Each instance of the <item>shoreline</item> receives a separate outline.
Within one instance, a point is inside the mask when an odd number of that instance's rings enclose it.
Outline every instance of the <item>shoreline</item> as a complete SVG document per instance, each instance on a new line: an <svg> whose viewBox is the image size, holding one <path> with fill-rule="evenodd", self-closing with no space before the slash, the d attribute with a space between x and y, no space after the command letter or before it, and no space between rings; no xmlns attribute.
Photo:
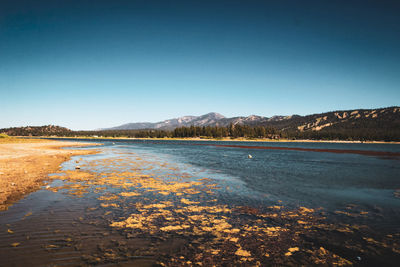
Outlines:
<svg viewBox="0 0 400 267"><path fill-rule="evenodd" d="M105 139L116 140L154 140L177 141L210 141L233 142L262 142L269 143L267 142L286 143L332 143L355 144L400 144L400 142L392 141L387 142L385 141L364 141L356 140L352 141L346 140L320 140L300 139L296 140L286 139L256 139L238 138L234 139L228 138L220 138L222 139L214 138L142 138L120 137L58 137L54 136L50 137L46 136L39 137L22 137L28 139L40 139L44 138L59 139L71 139L76 140L81 139L94 140L98 140L100 141Z"/></svg>
<svg viewBox="0 0 400 267"><path fill-rule="evenodd" d="M60 169L62 163L69 160L73 156L93 154L97 153L95 149L82 150L62 149L68 147L97 146L100 144L46 140L40 139L39 140L27 139L9 138L0 140L0 211L5 210L13 203L21 199L26 195L39 189L43 185L43 181L47 179L49 174L56 172Z"/></svg>

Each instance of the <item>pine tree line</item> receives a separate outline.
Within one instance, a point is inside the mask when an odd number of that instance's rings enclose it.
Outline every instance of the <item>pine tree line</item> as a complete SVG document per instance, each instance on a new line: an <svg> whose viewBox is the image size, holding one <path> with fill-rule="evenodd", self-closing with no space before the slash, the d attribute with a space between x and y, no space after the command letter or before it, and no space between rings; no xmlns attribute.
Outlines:
<svg viewBox="0 0 400 267"><path fill-rule="evenodd" d="M0 129L0 133L6 134L10 136L48 136L71 137L106 137L147 138L249 138L298 139L321 140L342 140L381 141L400 141L400 128L395 125L391 127L384 125L369 125L372 123L368 122L358 122L357 128L350 124L342 124L339 126L328 127L318 131L309 130L305 131L300 131L292 129L277 130L275 127L267 126L229 125L228 127L210 126L201 126L179 127L173 130L160 130L156 129L140 130L112 130L90 131L73 131L66 128L55 126L27 127L20 127Z"/></svg>

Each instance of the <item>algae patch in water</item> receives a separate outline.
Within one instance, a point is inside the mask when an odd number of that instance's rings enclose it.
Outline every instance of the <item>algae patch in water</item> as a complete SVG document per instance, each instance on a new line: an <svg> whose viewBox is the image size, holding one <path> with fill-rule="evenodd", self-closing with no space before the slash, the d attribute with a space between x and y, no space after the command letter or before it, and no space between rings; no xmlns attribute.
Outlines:
<svg viewBox="0 0 400 267"><path fill-rule="evenodd" d="M111 231L116 231L128 239L145 238L155 241L149 245L154 256L160 265L202 265L224 264L229 265L239 265L244 263L255 266L268 265L324 264L341 266L351 264L356 261L348 256L368 252L372 253L377 248L398 253L400 244L390 236L380 240L364 236L366 232L373 232L365 226L327 222L323 209L317 210L305 207L290 209L280 204L258 208L224 202L219 197L218 191L220 186L214 179L207 177L196 178L167 163L148 160L131 153L131 156L80 162L81 169L63 172L56 178L65 180L65 184L59 187L50 188L49 190L58 191L77 197L84 197L94 193L99 205L86 212L97 212L97 208L102 209L102 216L96 220L79 219L79 222L96 225L103 224ZM102 254L85 255L86 261L96 263L111 261L122 261L134 257L145 256L145 251L130 251L127 245L119 243L116 249L110 248ZM370 215L351 206L347 211L336 211L338 215L354 217L365 217ZM181 240L178 251L172 254L161 248L163 243L171 240ZM348 248L349 252L342 254L343 250L338 250L334 247ZM331 244L329 248L322 247L320 243Z"/></svg>

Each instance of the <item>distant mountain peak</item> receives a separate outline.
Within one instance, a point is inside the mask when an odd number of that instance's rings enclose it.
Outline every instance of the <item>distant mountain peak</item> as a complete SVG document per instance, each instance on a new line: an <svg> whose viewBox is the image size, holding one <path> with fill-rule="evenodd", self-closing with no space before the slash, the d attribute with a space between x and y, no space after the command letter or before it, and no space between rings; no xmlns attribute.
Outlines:
<svg viewBox="0 0 400 267"><path fill-rule="evenodd" d="M215 112L211 112L200 116L192 116L190 115L166 120L154 123L145 122L135 123L130 123L115 127L106 129L103 130L125 130L148 129L173 129L178 127L195 125L193 126L204 126L213 125L217 124L220 119L225 119L225 116Z"/></svg>
<svg viewBox="0 0 400 267"><path fill-rule="evenodd" d="M212 117L211 116L219 119L226 118L226 117L219 113L215 112L212 112L208 113L204 115L201 116L208 116Z"/></svg>

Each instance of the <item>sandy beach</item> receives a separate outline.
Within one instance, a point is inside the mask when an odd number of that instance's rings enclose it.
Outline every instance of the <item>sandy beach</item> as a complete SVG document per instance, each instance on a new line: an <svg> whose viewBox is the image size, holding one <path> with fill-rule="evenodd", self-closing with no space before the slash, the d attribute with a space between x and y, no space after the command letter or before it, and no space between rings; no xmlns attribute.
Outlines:
<svg viewBox="0 0 400 267"><path fill-rule="evenodd" d="M43 183L49 173L55 172L60 168L60 164L68 159L72 156L79 155L83 155L96 153L96 150L80 150L60 149L64 147L74 147L99 145L93 143L71 142L53 141L33 139L16 139L12 138L10 139L0 140L0 210L5 210L12 203L25 195L38 189Z"/></svg>

